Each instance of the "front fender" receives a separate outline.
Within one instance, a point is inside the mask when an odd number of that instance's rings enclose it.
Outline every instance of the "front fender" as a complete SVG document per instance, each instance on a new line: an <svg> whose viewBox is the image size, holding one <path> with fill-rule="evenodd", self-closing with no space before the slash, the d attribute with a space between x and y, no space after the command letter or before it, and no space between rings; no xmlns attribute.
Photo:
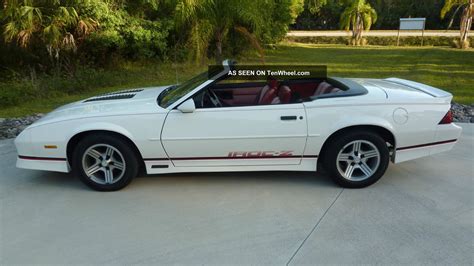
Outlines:
<svg viewBox="0 0 474 266"><path fill-rule="evenodd" d="M89 123L81 125L70 132L67 134L66 138L68 141L78 134L89 131L109 131L117 133L123 135L128 138L132 140L134 137L132 133L123 127L119 125L113 123L107 122L91 122L93 123Z"/></svg>
<svg viewBox="0 0 474 266"><path fill-rule="evenodd" d="M70 120L56 123L46 124L26 129L25 135L29 135L29 143L27 144L21 143L23 148L19 149L19 154L38 157L67 158L67 144L72 137L80 133L93 130L99 130L110 131L121 134L133 140L133 134L123 127L114 123L106 122L89 122L78 120ZM26 150L28 154L22 154L20 153ZM47 148L44 146L52 146L56 148ZM20 143L20 140L16 142Z"/></svg>

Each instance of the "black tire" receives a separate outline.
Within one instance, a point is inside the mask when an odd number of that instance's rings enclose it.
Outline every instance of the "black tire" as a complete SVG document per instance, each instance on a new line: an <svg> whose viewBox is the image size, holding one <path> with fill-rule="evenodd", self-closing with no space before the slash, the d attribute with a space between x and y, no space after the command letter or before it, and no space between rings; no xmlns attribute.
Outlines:
<svg viewBox="0 0 474 266"><path fill-rule="evenodd" d="M353 131L339 136L332 140L327 147L325 155L324 165L329 174L334 182L345 188L362 188L373 184L379 180L383 175L388 167L390 154L386 142L376 133L369 131ZM348 148L350 151L353 142L362 142L362 146L365 146L375 151L374 146L378 152L378 156L370 159L365 158L365 162L361 151L357 156L349 156L349 162L338 161L339 152L347 154ZM340 170L344 170L344 166L346 166L345 171L350 164L354 170L349 175L355 174L357 171L361 177L351 180L343 176L343 174L347 174L347 171L341 174ZM369 175L363 172L361 168L361 164L369 165L370 162L373 173Z"/></svg>
<svg viewBox="0 0 474 266"><path fill-rule="evenodd" d="M139 166L137 157L129 144L118 137L105 135L106 134L99 134L95 135L89 135L80 141L75 148L72 157L72 168L74 172L83 183L94 190L101 191L114 191L119 190L127 186L138 173ZM112 147L114 152L112 156L118 159L116 164L119 164L123 160L122 170L114 169L114 163L104 166L101 164L97 166L103 169L97 172L93 178L87 175L83 165L84 160L93 160L95 159L91 156L84 159L85 153L90 149L105 150L109 147ZM117 175L117 181L107 183L105 180L105 174L106 168ZM102 172L104 176L104 183L100 182L100 172Z"/></svg>

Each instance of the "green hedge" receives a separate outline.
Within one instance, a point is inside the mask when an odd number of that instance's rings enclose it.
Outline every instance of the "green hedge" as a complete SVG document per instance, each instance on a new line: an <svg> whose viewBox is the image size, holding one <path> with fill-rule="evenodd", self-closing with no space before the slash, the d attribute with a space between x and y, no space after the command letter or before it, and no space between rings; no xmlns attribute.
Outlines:
<svg viewBox="0 0 474 266"><path fill-rule="evenodd" d="M348 44L351 37L335 36L313 36L309 37L297 36L290 36L285 38L287 41L303 43L320 44ZM423 41L425 46L448 46L453 47L455 42L460 38L456 37L433 36L425 36ZM370 45L393 46L397 45L397 36L366 36L364 37ZM404 36L400 38L400 46L420 46L422 40L421 36ZM474 37L470 37L470 43L474 45Z"/></svg>

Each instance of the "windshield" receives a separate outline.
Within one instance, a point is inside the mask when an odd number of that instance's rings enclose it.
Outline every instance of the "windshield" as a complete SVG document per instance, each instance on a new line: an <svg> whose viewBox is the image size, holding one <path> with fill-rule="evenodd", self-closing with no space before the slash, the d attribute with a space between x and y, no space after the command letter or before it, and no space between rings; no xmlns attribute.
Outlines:
<svg viewBox="0 0 474 266"><path fill-rule="evenodd" d="M161 107L166 108L191 91L204 82L208 80L208 72L204 72L183 83L182 84L170 87L165 90L160 94L158 99L158 103Z"/></svg>

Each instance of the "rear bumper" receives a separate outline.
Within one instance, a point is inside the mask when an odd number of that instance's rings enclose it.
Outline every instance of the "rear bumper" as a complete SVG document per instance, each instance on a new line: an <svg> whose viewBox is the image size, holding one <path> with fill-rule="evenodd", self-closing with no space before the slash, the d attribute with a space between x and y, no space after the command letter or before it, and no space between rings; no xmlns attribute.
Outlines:
<svg viewBox="0 0 474 266"><path fill-rule="evenodd" d="M458 140L461 135L462 131L462 128L453 123L449 124L443 125L438 125L437 128L435 139L435 141L439 141L450 140L454 139L455 140ZM430 155L431 155L442 152L451 150L454 146L456 142L456 141L455 142L442 144L443 145L436 145L432 147L430 151Z"/></svg>
<svg viewBox="0 0 474 266"><path fill-rule="evenodd" d="M16 167L25 169L42 170L49 171L62 172L67 173L71 171L69 164L66 159L60 158L45 158L39 157L21 156L21 155L17 157Z"/></svg>
<svg viewBox="0 0 474 266"><path fill-rule="evenodd" d="M449 124L443 125L437 125L437 127L434 142L420 144L407 147L397 147L396 152L395 159L394 163L398 163L410 160L443 152L451 150L454 146L459 138L462 132L462 128L458 126L453 123Z"/></svg>

